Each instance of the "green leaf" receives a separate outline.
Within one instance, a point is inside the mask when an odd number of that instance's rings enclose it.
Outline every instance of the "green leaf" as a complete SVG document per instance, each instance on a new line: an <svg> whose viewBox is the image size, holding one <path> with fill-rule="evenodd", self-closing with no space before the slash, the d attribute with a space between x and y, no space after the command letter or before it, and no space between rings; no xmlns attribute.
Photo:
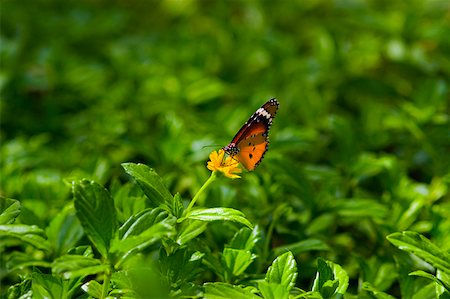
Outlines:
<svg viewBox="0 0 450 299"><path fill-rule="evenodd" d="M144 194L140 195L136 195L133 188L138 189L139 187L131 182L127 182L126 184L117 188L114 193L111 191L114 200L114 204L116 209L117 215L117 219L119 223L123 223L125 221L131 216L146 208L146 202L148 202L147 198Z"/></svg>
<svg viewBox="0 0 450 299"><path fill-rule="evenodd" d="M82 277L99 273L103 273L109 269L109 267L107 264L103 264L100 260L90 257L83 256L79 255L64 255L52 262L52 272L59 274L64 276L62 277L69 278Z"/></svg>
<svg viewBox="0 0 450 299"><path fill-rule="evenodd" d="M448 288L450 288L450 275L440 270L437 270L435 276L444 283L447 287Z"/></svg>
<svg viewBox="0 0 450 299"><path fill-rule="evenodd" d="M258 281L258 287L262 294L264 299L287 299L289 296L289 291L284 285L276 283L270 283L264 280L265 281Z"/></svg>
<svg viewBox="0 0 450 299"><path fill-rule="evenodd" d="M119 230L120 239L113 240L111 247L111 251L119 255L119 260L115 266L118 267L131 255L138 252L155 243L163 238L173 236L175 233L175 226L176 220L174 216L170 215L161 208L156 208L154 209L147 209L131 217Z"/></svg>
<svg viewBox="0 0 450 299"><path fill-rule="evenodd" d="M47 235L48 239L52 246L56 256L61 256L62 254L66 254L68 250L74 246L80 240L84 233L83 229L78 219L75 214L75 210L73 205L66 206L60 213L59 212L56 216L50 223L46 230Z"/></svg>
<svg viewBox="0 0 450 299"><path fill-rule="evenodd" d="M20 235L35 234L44 235L44 231L42 229L35 225L30 225L18 224L14 224L12 225L0 225L0 232L4 233L5 234L9 233L11 234Z"/></svg>
<svg viewBox="0 0 450 299"><path fill-rule="evenodd" d="M246 219L244 214L237 210L230 208L210 208L208 209L199 209L191 210L185 217L178 219L178 222L181 222L187 219L192 219L210 222L213 221L231 221L240 223L245 225L250 228L253 228L252 224Z"/></svg>
<svg viewBox="0 0 450 299"><path fill-rule="evenodd" d="M404 211L397 223L397 230L405 230L411 227L411 226L417 219L425 204L426 204L426 200L424 198L420 197L412 201L408 209Z"/></svg>
<svg viewBox="0 0 450 299"><path fill-rule="evenodd" d="M163 283L163 280L167 278L162 269L155 265L154 258L148 255L136 255L127 262L127 269L124 271L116 271L112 273L111 281L117 288L124 289L129 292L131 291L131 298L169 298L169 292L168 285ZM164 268L167 264L157 262Z"/></svg>
<svg viewBox="0 0 450 299"><path fill-rule="evenodd" d="M319 258L317 262L318 264L317 276L314 283L313 290L317 291L321 291L320 290L327 280L334 280L333 273L331 268L326 262L326 261L321 258Z"/></svg>
<svg viewBox="0 0 450 299"><path fill-rule="evenodd" d="M413 276L417 276L422 277L429 279L433 281L444 288L448 292L450 292L450 285L448 284L444 281L431 274L421 270L417 271L415 271L410 273L409 275Z"/></svg>
<svg viewBox="0 0 450 299"><path fill-rule="evenodd" d="M102 296L102 290L103 286L96 281L94 280L92 280L82 285L81 288L87 293L94 298L101 298Z"/></svg>
<svg viewBox="0 0 450 299"><path fill-rule="evenodd" d="M183 201L181 195L178 193L176 193L174 197L173 205L172 209L172 213L175 217L180 218L182 215L184 211Z"/></svg>
<svg viewBox="0 0 450 299"><path fill-rule="evenodd" d="M205 289L204 296L205 299L231 299L229 298L238 299L260 299L260 297L256 295L247 289L242 288L242 287L220 282L213 283L205 283L204 285Z"/></svg>
<svg viewBox="0 0 450 299"><path fill-rule="evenodd" d="M139 235L132 235L125 239L117 240L113 240L111 247L111 252L126 254L128 254L132 251L139 251L160 240L165 237L171 237L174 233L174 229L175 219L172 215L167 220L154 224Z"/></svg>
<svg viewBox="0 0 450 299"><path fill-rule="evenodd" d="M398 269L394 263L388 263L381 259L377 258L373 258L369 259L365 257L355 256L356 261L357 260L360 270L360 280L369 282L376 288L381 291L388 290L392 285L399 277L399 273Z"/></svg>
<svg viewBox="0 0 450 299"><path fill-rule="evenodd" d="M151 202L154 207L160 207L164 209L169 212L172 212L172 207L174 204L174 199L166 187L165 187L161 178L153 169L143 164L125 163L120 164L128 174L134 178L143 191L145 195L149 198Z"/></svg>
<svg viewBox="0 0 450 299"><path fill-rule="evenodd" d="M113 271L111 278L111 284L115 287L110 289L108 295L114 298L137 298L136 292L132 288L132 282L131 282L134 277L132 277L132 271L140 271L135 267L129 269L125 271ZM138 279L146 280L147 283L155 277L149 277L148 273L139 273ZM152 288L154 291L153 285L151 286L147 285L147 289ZM153 298L152 296L146 296L149 298Z"/></svg>
<svg viewBox="0 0 450 299"><path fill-rule="evenodd" d="M108 255L111 239L113 238L117 228L116 219L116 214L113 200L105 188L95 182L86 180L83 180L77 183L73 183L74 204L76 210L76 214L82 225L86 234L102 256L106 258Z"/></svg>
<svg viewBox="0 0 450 299"><path fill-rule="evenodd" d="M383 291L387 290L397 281L398 277L398 273L395 264L391 263L382 263L382 264L378 266L379 267L373 270L376 271L376 276L374 277L373 284L379 289Z"/></svg>
<svg viewBox="0 0 450 299"><path fill-rule="evenodd" d="M87 257L94 257L94 254L91 246L87 245L81 245L83 246L78 246L70 249L68 252L69 255L79 255Z"/></svg>
<svg viewBox="0 0 450 299"><path fill-rule="evenodd" d="M394 299L396 298L392 296L379 290L374 287L369 283L368 282L364 282L362 285L362 289L372 295L374 298L379 299Z"/></svg>
<svg viewBox="0 0 450 299"><path fill-rule="evenodd" d="M50 251L50 245L48 241L41 236L45 235L43 230L38 227L34 225L30 226L29 225L15 224L7 224L5 225L0 225L0 237L17 239L23 242L31 245L41 250Z"/></svg>
<svg viewBox="0 0 450 299"><path fill-rule="evenodd" d="M184 221L181 225L176 241L179 245L183 245L185 244L199 235L204 232L207 226L207 222L200 221L196 220L190 220L188 221Z"/></svg>
<svg viewBox="0 0 450 299"><path fill-rule="evenodd" d="M20 202L16 200L8 198L5 198L0 196L0 224L9 224L13 223L16 217L20 214L21 206Z"/></svg>
<svg viewBox="0 0 450 299"><path fill-rule="evenodd" d="M320 294L325 298L342 298L343 296L335 291L338 289L339 283L337 279L335 280L328 280L324 282L320 290Z"/></svg>
<svg viewBox="0 0 450 299"><path fill-rule="evenodd" d="M329 261L326 261L319 257L318 262L318 271L316 277L314 281L312 290L320 292L322 296L327 298L330 297L341 298L345 294L348 287L349 278L346 272L338 265Z"/></svg>
<svg viewBox="0 0 450 299"><path fill-rule="evenodd" d="M308 239L296 243L280 246L274 249L274 252L277 256L287 251L291 251L294 255L299 253L316 250L321 251L325 251L330 250L329 246L327 244L320 240L316 239Z"/></svg>
<svg viewBox="0 0 450 299"><path fill-rule="evenodd" d="M202 263L210 269L217 275L219 276L222 281L226 280L227 276L229 273L225 267L224 262L223 264L222 256L218 257L214 254L210 252L208 252L204 257Z"/></svg>
<svg viewBox="0 0 450 299"><path fill-rule="evenodd" d="M273 284L280 284L289 292L290 290L295 284L297 276L297 267L296 262L292 253L287 251L286 253L276 258L272 264L269 268L266 274L265 279L268 283Z"/></svg>
<svg viewBox="0 0 450 299"><path fill-rule="evenodd" d="M74 291L79 287L81 280L79 279L70 279L68 280L48 274L43 274L35 272L32 275L32 286L33 298L71 298Z"/></svg>
<svg viewBox="0 0 450 299"><path fill-rule="evenodd" d="M31 293L32 282L31 278L26 278L28 279L24 279L19 283L15 284L8 288L7 293L7 297L8 299L23 298L32 298L32 291Z"/></svg>
<svg viewBox="0 0 450 299"><path fill-rule="evenodd" d="M139 235L140 234L156 223L160 222L164 220L169 216L168 212L160 208L149 208L141 211L136 214L131 216L119 229L119 239L125 239L131 236Z"/></svg>
<svg viewBox="0 0 450 299"><path fill-rule="evenodd" d="M383 218L387 215L388 211L386 207L377 201L370 199L349 199L347 200L339 201L335 206L333 210L343 217L360 218Z"/></svg>
<svg viewBox="0 0 450 299"><path fill-rule="evenodd" d="M334 278L338 280L339 284L338 289L337 287L336 293L339 298L341 294L342 296L346 293L349 283L349 277L347 273L340 265L327 261L328 265L330 265L333 271Z"/></svg>
<svg viewBox="0 0 450 299"><path fill-rule="evenodd" d="M63 291L61 278L51 275L47 274L33 273L32 276L32 286L33 298L43 299L46 298L65 298L63 295Z"/></svg>
<svg viewBox="0 0 450 299"><path fill-rule="evenodd" d="M421 285L420 283L420 288L415 290L414 294L412 298L415 299L430 298L435 299L433 298L442 299L450 299L450 297L449 293L445 291L442 287L438 286L434 283L428 283L428 281L424 281Z"/></svg>
<svg viewBox="0 0 450 299"><path fill-rule="evenodd" d="M160 251L159 260L160 277L165 280L165 284L170 285L175 289L180 288L184 285L191 282L196 278L197 274L203 271L202 262L204 254L200 252L191 250L186 247L176 250L173 254L168 254L163 250Z"/></svg>
<svg viewBox="0 0 450 299"><path fill-rule="evenodd" d="M246 227L241 228L233 237L233 238L230 243L229 247L232 248L237 249L252 250L254 246L258 241L259 239L259 235L258 228L256 225L253 231Z"/></svg>
<svg viewBox="0 0 450 299"><path fill-rule="evenodd" d="M13 271L22 269L26 267L42 267L49 268L51 267L51 263L45 260L44 260L40 257L34 256L27 253L19 252L20 251L15 251L8 256L8 260L6 264L8 270L9 270Z"/></svg>
<svg viewBox="0 0 450 299"><path fill-rule="evenodd" d="M387 238L392 244L400 249L411 253L422 259L426 262L430 264L434 267L450 275L450 254L442 250L422 235L416 232L408 231L403 232L399 232L390 234Z"/></svg>
<svg viewBox="0 0 450 299"><path fill-rule="evenodd" d="M223 262L226 267L234 276L238 276L243 273L256 257L256 255L252 254L250 251L241 249L225 248L223 252L222 259Z"/></svg>
<svg viewBox="0 0 450 299"><path fill-rule="evenodd" d="M365 257L355 256L355 258L358 262L360 270L360 280L369 282L375 287L381 291L388 290L399 278L399 268L393 263L388 262L383 259L374 257L370 258Z"/></svg>

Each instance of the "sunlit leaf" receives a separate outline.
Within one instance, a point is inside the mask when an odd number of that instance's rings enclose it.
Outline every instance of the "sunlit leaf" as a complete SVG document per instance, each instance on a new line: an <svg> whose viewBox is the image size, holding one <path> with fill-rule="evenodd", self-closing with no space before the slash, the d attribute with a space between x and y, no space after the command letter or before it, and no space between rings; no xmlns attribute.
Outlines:
<svg viewBox="0 0 450 299"><path fill-rule="evenodd" d="M258 241L260 239L257 226L255 226L252 231L246 227L240 229L233 237L233 238L230 243L229 247L232 248L237 249L252 250L255 245Z"/></svg>
<svg viewBox="0 0 450 299"><path fill-rule="evenodd" d="M179 193L176 193L174 197L174 199L172 209L172 214L178 218L182 216L184 210L182 197L181 196Z"/></svg>
<svg viewBox="0 0 450 299"><path fill-rule="evenodd" d="M10 238L17 239L23 242L31 245L39 249L50 251L50 245L48 241L43 236L45 235L43 230L33 225L33 226L18 224L9 224L5 225L0 225L0 238Z"/></svg>
<svg viewBox="0 0 450 299"><path fill-rule="evenodd" d="M215 283L205 283L204 285L205 289L204 296L205 299L227 299L231 298L236 299L256 299L261 298L248 290L241 287L219 282Z"/></svg>
<svg viewBox="0 0 450 299"><path fill-rule="evenodd" d="M349 284L349 278L347 273L337 264L318 258L318 268L315 280L314 281L312 290L320 292L322 296L327 297L335 296L340 299L345 294Z"/></svg>
<svg viewBox="0 0 450 299"><path fill-rule="evenodd" d="M390 234L387 238L392 244L400 249L411 253L429 263L433 266L450 275L450 254L442 250L422 235L416 232L408 231Z"/></svg>
<svg viewBox="0 0 450 299"><path fill-rule="evenodd" d="M119 229L119 239L125 239L129 237L134 235L138 235L147 229L154 224L162 221L169 217L168 213L164 210L160 208L153 209L146 209L141 211L136 214L131 216Z"/></svg>
<svg viewBox="0 0 450 299"><path fill-rule="evenodd" d="M258 281L258 287L262 294L264 299L287 299L289 296L289 291L284 285L277 283L270 283L264 280L265 281Z"/></svg>
<svg viewBox="0 0 450 299"><path fill-rule="evenodd" d="M191 219L205 221L209 222L212 221L231 221L240 223L245 225L250 228L253 228L252 224L246 219L244 214L240 211L234 209L228 208L212 208L208 209L195 209L190 211L187 215L182 218L178 219L178 222L182 222L186 219Z"/></svg>
<svg viewBox="0 0 450 299"><path fill-rule="evenodd" d="M174 200L173 197L168 190L164 185L162 180L160 176L151 168L143 164L126 163L122 163L122 167L124 168L126 172L134 178L145 194L149 198L152 203L154 207L160 207L170 212L171 212Z"/></svg>
<svg viewBox="0 0 450 299"><path fill-rule="evenodd" d="M296 281L297 275L297 265L293 255L291 252L287 252L282 255L278 257L274 260L272 264L269 268L266 274L265 280L269 283L274 284L280 284L288 291L294 286Z"/></svg>
<svg viewBox="0 0 450 299"><path fill-rule="evenodd" d="M84 256L76 255L64 255L52 262L52 272L63 275L64 278L70 278L91 275L101 273L109 269L109 265L103 264L100 260L93 258Z"/></svg>
<svg viewBox="0 0 450 299"><path fill-rule="evenodd" d="M81 286L82 289L91 296L95 298L101 298L102 296L102 285L100 285L97 281L93 280L90 281L86 283Z"/></svg>
<svg viewBox="0 0 450 299"><path fill-rule="evenodd" d="M223 262L227 268L234 276L238 276L242 274L252 262L256 257L256 255L252 254L250 251L241 249L225 248L223 252L222 258Z"/></svg>
<svg viewBox="0 0 450 299"><path fill-rule="evenodd" d="M199 235L204 232L207 226L207 222L196 220L192 220L188 221L184 221L181 225L176 241L179 245L181 245L185 244Z"/></svg>
<svg viewBox="0 0 450 299"><path fill-rule="evenodd" d="M21 206L19 201L13 199L1 197L0 195L0 224L9 224L13 223L15 219L20 213Z"/></svg>
<svg viewBox="0 0 450 299"><path fill-rule="evenodd" d="M316 239L307 239L309 240L305 240L295 243L281 246L274 249L274 254L276 255L280 255L285 252L288 251L292 252L294 254L315 250L322 251L330 250L329 246L327 244L320 240Z"/></svg>
<svg viewBox="0 0 450 299"><path fill-rule="evenodd" d="M446 291L449 292L449 296L450 294L450 284L449 284L433 275L424 271L420 270L419 271L415 271L410 273L409 275L413 276L417 276L422 277L429 279L433 281L439 285L445 288Z"/></svg>

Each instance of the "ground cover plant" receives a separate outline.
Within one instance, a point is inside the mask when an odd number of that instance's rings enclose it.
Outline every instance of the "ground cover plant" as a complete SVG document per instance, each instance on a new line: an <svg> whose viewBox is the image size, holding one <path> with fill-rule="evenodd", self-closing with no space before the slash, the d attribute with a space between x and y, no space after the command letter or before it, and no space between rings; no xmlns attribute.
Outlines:
<svg viewBox="0 0 450 299"><path fill-rule="evenodd" d="M26 4L7 0L2 2L0 25L1 80L0 133L0 294L2 298L434 298L450 298L450 126L449 122L450 34L449 7L447 1L172 1L31 1ZM234 134L257 108L274 96L281 104L270 132L270 147L262 162L254 172L238 171L233 160L226 160L218 150L229 143Z"/></svg>

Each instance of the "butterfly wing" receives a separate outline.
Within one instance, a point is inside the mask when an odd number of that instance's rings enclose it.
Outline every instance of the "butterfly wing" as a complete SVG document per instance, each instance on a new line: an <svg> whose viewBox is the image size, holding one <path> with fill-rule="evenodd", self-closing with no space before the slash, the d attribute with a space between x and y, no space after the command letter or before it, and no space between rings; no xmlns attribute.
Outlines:
<svg viewBox="0 0 450 299"><path fill-rule="evenodd" d="M224 148L227 152L235 157L246 169L250 171L254 170L261 161L268 148L269 141L268 140L268 133L274 117L275 117L279 104L275 98L268 101L252 115L249 119L238 132L228 146Z"/></svg>
<svg viewBox="0 0 450 299"><path fill-rule="evenodd" d="M260 123L264 124L264 128L259 128L264 132L268 133L271 124L276 114L279 104L277 100L274 98L268 101L252 115L249 119L241 128L231 141L231 143L238 144L241 139L247 137L252 130L252 126L255 126L255 124Z"/></svg>
<svg viewBox="0 0 450 299"><path fill-rule="evenodd" d="M267 151L269 143L266 133L256 133L240 141L236 146L240 149L238 153L235 157L247 170L251 171L255 169L262 160L266 151Z"/></svg>

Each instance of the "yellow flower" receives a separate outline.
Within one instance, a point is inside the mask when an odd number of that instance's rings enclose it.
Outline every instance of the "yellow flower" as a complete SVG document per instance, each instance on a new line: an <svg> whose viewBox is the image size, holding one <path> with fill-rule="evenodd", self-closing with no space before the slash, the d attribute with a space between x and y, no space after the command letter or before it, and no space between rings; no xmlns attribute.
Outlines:
<svg viewBox="0 0 450 299"><path fill-rule="evenodd" d="M238 167L239 163L238 161L229 156L224 159L225 153L222 149L218 151L213 151L209 156L210 160L207 164L207 168L212 171L220 171L226 176L233 179L241 177L236 173L241 173L242 169Z"/></svg>

